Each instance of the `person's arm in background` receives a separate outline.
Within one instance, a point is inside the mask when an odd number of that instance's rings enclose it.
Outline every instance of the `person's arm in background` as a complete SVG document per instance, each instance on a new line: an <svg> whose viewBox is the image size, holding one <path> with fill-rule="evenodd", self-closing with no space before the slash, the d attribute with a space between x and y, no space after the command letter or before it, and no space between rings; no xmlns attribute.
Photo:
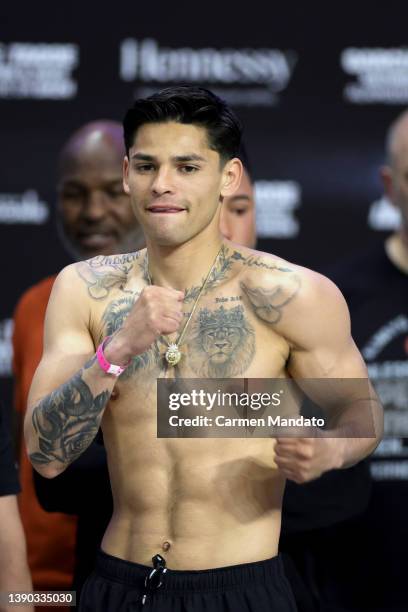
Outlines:
<svg viewBox="0 0 408 612"><path fill-rule="evenodd" d="M34 608L30 605L26 606L7 605L7 593L18 591L33 591L32 582L27 560L25 536L18 508L16 494L20 491L15 463L13 457L10 430L4 407L0 406L0 592L2 596L0 600L0 612L10 612L20 610L26 612L33 612Z"/></svg>
<svg viewBox="0 0 408 612"><path fill-rule="evenodd" d="M31 576L28 568L25 537L18 508L16 495L4 495L0 497L0 592L3 596L0 600L0 612L12 612L17 610L21 610L25 612L31 612L35 609L30 605L19 606L6 604L5 597L6 593L18 592L20 591L29 592L33 591Z"/></svg>

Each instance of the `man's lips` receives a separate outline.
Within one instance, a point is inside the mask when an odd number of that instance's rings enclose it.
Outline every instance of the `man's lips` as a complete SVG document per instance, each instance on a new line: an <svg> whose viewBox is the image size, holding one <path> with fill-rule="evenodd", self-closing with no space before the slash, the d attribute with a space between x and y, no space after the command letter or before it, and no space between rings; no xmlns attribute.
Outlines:
<svg viewBox="0 0 408 612"><path fill-rule="evenodd" d="M157 214L157 213L161 213L170 214L183 212L185 209L175 206L154 205L147 208L148 211Z"/></svg>

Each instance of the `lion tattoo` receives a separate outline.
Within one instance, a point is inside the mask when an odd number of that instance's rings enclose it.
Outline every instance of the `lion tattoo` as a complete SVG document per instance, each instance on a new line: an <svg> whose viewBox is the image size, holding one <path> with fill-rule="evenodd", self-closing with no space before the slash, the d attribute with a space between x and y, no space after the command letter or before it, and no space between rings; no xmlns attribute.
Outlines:
<svg viewBox="0 0 408 612"><path fill-rule="evenodd" d="M194 326L192 337L189 343L189 363L194 372L201 377L216 378L228 378L243 373L252 361L255 353L255 335L253 329L245 318L243 306L239 305L231 309L225 309L223 305L214 311L205 308L201 310Z"/></svg>

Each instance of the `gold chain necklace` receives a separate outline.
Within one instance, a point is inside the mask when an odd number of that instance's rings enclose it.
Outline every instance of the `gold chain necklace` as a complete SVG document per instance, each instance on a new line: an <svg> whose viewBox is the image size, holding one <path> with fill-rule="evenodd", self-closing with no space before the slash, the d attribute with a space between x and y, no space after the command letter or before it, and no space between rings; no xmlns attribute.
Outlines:
<svg viewBox="0 0 408 612"><path fill-rule="evenodd" d="M165 354L165 358L168 364L175 367L179 362L182 356L179 345L181 345L186 331L192 317L202 294L215 267L217 261L222 248L221 246L213 262L196 298L191 311L186 322L175 343L170 343L164 338L168 347ZM147 273L149 284L153 284L148 267L148 260L147 262Z"/></svg>

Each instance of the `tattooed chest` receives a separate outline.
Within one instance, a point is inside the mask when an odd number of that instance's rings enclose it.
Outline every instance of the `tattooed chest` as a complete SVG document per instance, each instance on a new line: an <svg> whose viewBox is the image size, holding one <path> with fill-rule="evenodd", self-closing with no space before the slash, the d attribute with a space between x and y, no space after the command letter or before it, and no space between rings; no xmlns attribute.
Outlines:
<svg viewBox="0 0 408 612"><path fill-rule="evenodd" d="M265 343L264 333L259 328L255 314L243 302L242 295L237 294L204 300L201 308L197 308L190 320L190 307L184 313L184 318L179 331L171 337L160 336L146 352L133 358L131 364L121 376L121 380L136 379L142 377L154 378L163 376L211 378L224 378L244 376L262 376L272 374L265 371L265 360L262 354ZM98 343L106 336L114 334L121 327L137 299L136 295L121 297L112 301L102 313L96 334ZM175 368L168 365L164 357L170 343L177 343L183 357ZM178 342L181 335L182 341Z"/></svg>
<svg viewBox="0 0 408 612"><path fill-rule="evenodd" d="M137 291L113 300L106 306L104 310L98 313L92 334L94 338L95 345L99 345L106 336L111 336L117 332L123 325L140 294ZM158 368L160 360L160 354L159 341L152 345L150 349L144 353L136 356L132 359L131 363L121 376L121 380L125 380L132 377L138 372L147 370L156 371Z"/></svg>

